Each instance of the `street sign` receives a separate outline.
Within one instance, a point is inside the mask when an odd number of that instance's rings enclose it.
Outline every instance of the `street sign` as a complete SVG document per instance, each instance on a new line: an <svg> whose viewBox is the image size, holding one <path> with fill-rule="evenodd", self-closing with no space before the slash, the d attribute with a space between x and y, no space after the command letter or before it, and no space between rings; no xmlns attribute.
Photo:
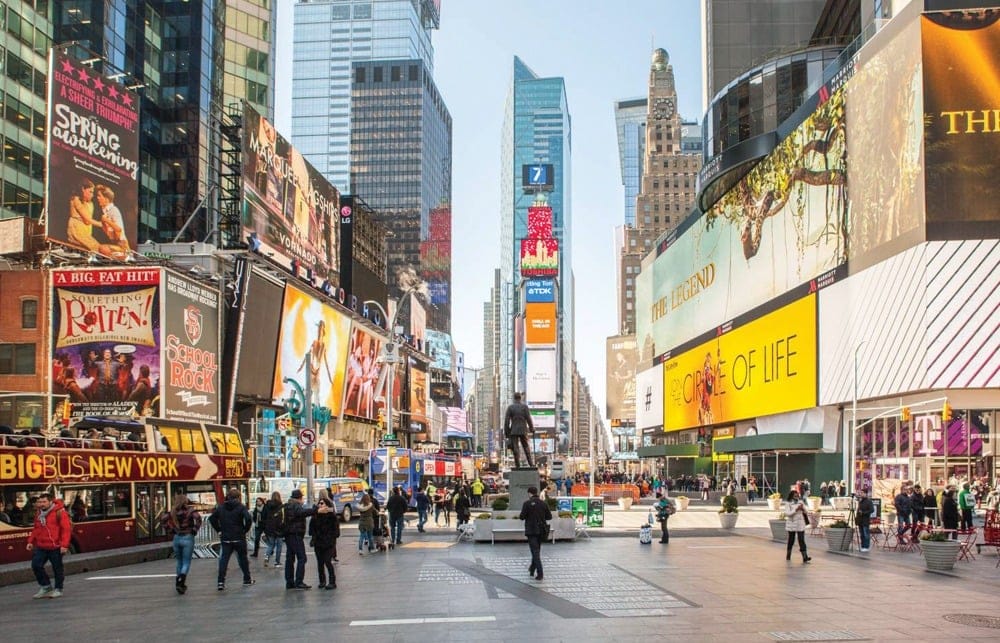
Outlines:
<svg viewBox="0 0 1000 643"><path fill-rule="evenodd" d="M400 441L397 439L382 439L379 443L379 447L396 447L400 446Z"/></svg>
<svg viewBox="0 0 1000 643"><path fill-rule="evenodd" d="M392 434L386 434L382 436L382 440L385 441L397 441L396 435L394 433Z"/></svg>
<svg viewBox="0 0 1000 643"><path fill-rule="evenodd" d="M303 428L299 430L298 439L300 446L305 447L311 446L315 443L316 437L315 429L310 428Z"/></svg>

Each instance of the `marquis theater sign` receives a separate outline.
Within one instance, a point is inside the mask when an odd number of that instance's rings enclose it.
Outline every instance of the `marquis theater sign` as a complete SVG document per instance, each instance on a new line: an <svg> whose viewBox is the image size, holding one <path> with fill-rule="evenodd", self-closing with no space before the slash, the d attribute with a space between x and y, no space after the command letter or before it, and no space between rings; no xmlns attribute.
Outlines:
<svg viewBox="0 0 1000 643"><path fill-rule="evenodd" d="M0 453L0 483L75 482L183 480L203 481L227 478L237 478L246 476L245 464L242 458L196 454L166 454L59 452L46 452L34 449L2 449Z"/></svg>

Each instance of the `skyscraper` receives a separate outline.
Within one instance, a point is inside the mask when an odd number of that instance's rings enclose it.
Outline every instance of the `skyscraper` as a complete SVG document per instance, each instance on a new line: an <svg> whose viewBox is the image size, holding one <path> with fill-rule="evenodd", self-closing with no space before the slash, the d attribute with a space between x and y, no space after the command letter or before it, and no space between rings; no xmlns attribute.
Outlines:
<svg viewBox="0 0 1000 643"><path fill-rule="evenodd" d="M624 224L630 226L635 225L635 199L639 192L642 174L645 149L645 133L647 110L647 100L645 97L615 101L615 115L621 176L624 189Z"/></svg>
<svg viewBox="0 0 1000 643"><path fill-rule="evenodd" d="M252 108L272 122L274 121L275 61L274 53L277 11L277 3L272 0L225 0L225 40L222 91L222 105L225 107L245 99Z"/></svg>
<svg viewBox="0 0 1000 643"><path fill-rule="evenodd" d="M515 368L523 368L524 354L519 355L510 321L521 312L520 240L528 236L528 208L536 198L524 191L522 167L529 164L552 164L554 173L553 190L546 195L548 204L552 209L552 235L559 243L559 263L556 303L557 326L555 387L556 391L556 427L566 436L562 442L568 443L569 422L572 400L572 368L574 352L574 318L571 231L572 227L571 188L571 124L564 79L560 77L540 77L516 56L513 62L513 74L506 101L501 148L501 301L500 320L507 320L500 341L500 367L499 398L509 400L515 386Z"/></svg>

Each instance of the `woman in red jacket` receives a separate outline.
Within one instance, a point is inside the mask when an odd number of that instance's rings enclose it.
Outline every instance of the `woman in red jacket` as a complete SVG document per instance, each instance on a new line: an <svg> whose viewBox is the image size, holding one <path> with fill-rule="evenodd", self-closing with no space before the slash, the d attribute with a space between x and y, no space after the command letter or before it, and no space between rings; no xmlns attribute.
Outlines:
<svg viewBox="0 0 1000 643"><path fill-rule="evenodd" d="M62 596L64 577L62 556L68 552L71 538L71 521L62 500L53 498L51 493L43 493L36 499L35 506L36 511L33 528L28 537L27 550L33 551L32 568L40 587L34 598L57 598ZM45 570L45 562L51 562L55 583L54 588Z"/></svg>

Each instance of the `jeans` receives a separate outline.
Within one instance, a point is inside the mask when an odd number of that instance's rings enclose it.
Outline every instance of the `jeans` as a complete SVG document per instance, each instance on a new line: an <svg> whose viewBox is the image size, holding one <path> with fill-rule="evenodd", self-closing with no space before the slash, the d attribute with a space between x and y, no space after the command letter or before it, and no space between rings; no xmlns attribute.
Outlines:
<svg viewBox="0 0 1000 643"><path fill-rule="evenodd" d="M911 522L911 514L908 510L906 513L897 511L897 534L902 535L906 530L909 526Z"/></svg>
<svg viewBox="0 0 1000 643"><path fill-rule="evenodd" d="M443 504L434 504L434 512L435 524L439 527L439 518L441 514L444 510Z"/></svg>
<svg viewBox="0 0 1000 643"><path fill-rule="evenodd" d="M428 512L426 508L418 508L418 531L424 531L424 526L428 519Z"/></svg>
<svg viewBox="0 0 1000 643"><path fill-rule="evenodd" d="M55 582L54 589L63 590L64 580L64 575L61 549L44 549L35 547L33 551L31 566L37 581L41 587L49 587L51 584L45 569L46 562L50 562L52 566Z"/></svg>
<svg viewBox="0 0 1000 643"><path fill-rule="evenodd" d="M800 551L804 560L808 558L805 540L805 531L788 531L787 534L788 539L787 543L786 560L790 558L796 536L798 541Z"/></svg>
<svg viewBox="0 0 1000 643"><path fill-rule="evenodd" d="M221 553L219 561L218 574L218 583L223 584L225 580L229 562L231 556L235 551L240 570L243 574L243 579L244 583L248 583L251 579L246 540L232 542L226 541L221 542Z"/></svg>
<svg viewBox="0 0 1000 643"><path fill-rule="evenodd" d="M254 544L253 556L257 557L259 553L261 539L263 535L263 528L259 526L255 527Z"/></svg>
<svg viewBox="0 0 1000 643"><path fill-rule="evenodd" d="M371 529L364 529L359 526L359 533L358 548L359 552L363 551L364 544L367 540L369 552L374 548L374 541L373 534Z"/></svg>
<svg viewBox="0 0 1000 643"><path fill-rule="evenodd" d="M285 538L287 548L285 566L285 572L286 588L304 583L306 556L303 534L288 534Z"/></svg>
<svg viewBox="0 0 1000 643"><path fill-rule="evenodd" d="M391 542L396 543L400 543L404 524L404 515L400 515L395 517L390 517L389 523Z"/></svg>
<svg viewBox="0 0 1000 643"><path fill-rule="evenodd" d="M543 576L543 570L540 555L542 540L542 535L528 535L527 539L531 556L531 563L529 567L529 574L533 574L537 571L537 576Z"/></svg>
<svg viewBox="0 0 1000 643"><path fill-rule="evenodd" d="M969 509L961 509L961 524L960 529L964 530L968 530L973 528L973 511L970 507Z"/></svg>
<svg viewBox="0 0 1000 643"><path fill-rule="evenodd" d="M316 547L315 552L317 560L319 586L327 585L327 574L329 577L329 584L332 586L336 585L335 569L332 560L334 556L334 545L326 547Z"/></svg>
<svg viewBox="0 0 1000 643"><path fill-rule="evenodd" d="M274 552L275 554L274 564L276 565L280 564L280 560L283 543L283 538L276 536L265 536L267 545L265 556L269 559Z"/></svg>
<svg viewBox="0 0 1000 643"><path fill-rule="evenodd" d="M659 523L661 527L661 531L662 533L660 543L669 543L668 520L660 520Z"/></svg>
<svg viewBox="0 0 1000 643"><path fill-rule="evenodd" d="M173 553L176 560L176 574L179 576L189 574L194 547L194 534L176 534L173 540Z"/></svg>
<svg viewBox="0 0 1000 643"><path fill-rule="evenodd" d="M871 538L870 523L859 523L857 526L859 531L860 543L860 547L863 549L869 549L871 545Z"/></svg>

